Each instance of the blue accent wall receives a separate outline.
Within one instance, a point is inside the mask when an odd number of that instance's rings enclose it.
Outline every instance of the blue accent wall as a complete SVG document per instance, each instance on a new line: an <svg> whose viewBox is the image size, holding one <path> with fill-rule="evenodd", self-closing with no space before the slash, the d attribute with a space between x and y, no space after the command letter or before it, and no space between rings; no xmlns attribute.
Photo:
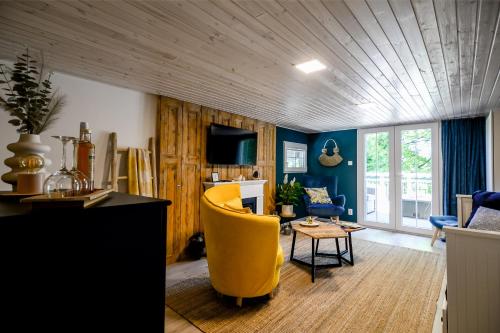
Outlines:
<svg viewBox="0 0 500 333"><path fill-rule="evenodd" d="M340 131L326 132L308 135L308 174L315 175L325 175L338 176L338 194L344 194L346 198L345 213L340 218L341 220L357 222L357 129ZM326 167L321 165L318 160L325 141L329 139L334 139L337 143L340 149L339 154L342 156L343 160L340 164L334 167ZM328 154L332 156L334 145L332 141L327 144ZM347 214L349 208L353 209L353 215ZM348 160L353 162L351 166L348 165Z"/></svg>
<svg viewBox="0 0 500 333"><path fill-rule="evenodd" d="M279 127L277 127L276 130L276 180L277 184L281 184L283 182L284 174L284 161L283 142L285 141L306 144L308 144L308 134L297 131ZM298 217L306 216L305 209L303 202L302 204L294 208L294 210ZM289 181L295 177L298 181L302 183L303 173L289 173Z"/></svg>

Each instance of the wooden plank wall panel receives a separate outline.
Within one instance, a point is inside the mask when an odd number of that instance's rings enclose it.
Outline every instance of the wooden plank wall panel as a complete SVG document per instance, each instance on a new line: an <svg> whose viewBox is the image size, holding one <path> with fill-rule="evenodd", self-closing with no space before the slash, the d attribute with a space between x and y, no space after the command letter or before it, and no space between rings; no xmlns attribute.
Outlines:
<svg viewBox="0 0 500 333"><path fill-rule="evenodd" d="M275 209L275 144L276 126L269 123L207 107L166 97L159 97L158 131L160 158L159 166L160 189L160 197L172 200L172 204L169 208L167 234L167 263L172 263L180 258L190 236L199 231L203 231L203 227L200 222L200 213L199 200L203 192L203 182L211 180L211 172L218 172L220 179L232 179L242 175L247 179L252 179L253 171L258 171L260 178L268 180L264 188L265 197L264 202L264 213L268 214ZM206 159L207 128L213 123L248 129L258 133L258 148L257 165L252 166L214 165L208 163Z"/></svg>
<svg viewBox="0 0 500 333"><path fill-rule="evenodd" d="M195 104L183 102L181 133L182 131L182 157L181 164L182 168L181 193L181 237L180 250L182 250L185 239L186 240L196 232L200 230L200 218L199 199L201 195L200 190L200 168L202 133L202 119L201 106Z"/></svg>
<svg viewBox="0 0 500 333"><path fill-rule="evenodd" d="M182 156L181 149L181 134L179 130L182 122L182 104L177 100L166 98L162 98L158 101L160 103L158 120L159 153L159 198L167 198L178 204L181 200L181 190L178 181L178 176L181 170L181 160ZM180 228L181 209L177 209L177 205L172 205L168 207L167 222L167 262L171 262L175 261L175 254L179 252L181 240L181 235L178 231Z"/></svg>

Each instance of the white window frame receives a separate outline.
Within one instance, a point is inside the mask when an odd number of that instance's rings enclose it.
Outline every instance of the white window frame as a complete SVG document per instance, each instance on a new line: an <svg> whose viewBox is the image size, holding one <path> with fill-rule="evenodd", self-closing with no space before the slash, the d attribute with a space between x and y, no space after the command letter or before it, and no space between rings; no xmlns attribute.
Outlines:
<svg viewBox="0 0 500 333"><path fill-rule="evenodd" d="M292 142L284 141L283 144L283 159L284 173L307 173L307 144ZM304 159L304 167L302 168L289 168L287 165L287 149L301 150L305 152Z"/></svg>

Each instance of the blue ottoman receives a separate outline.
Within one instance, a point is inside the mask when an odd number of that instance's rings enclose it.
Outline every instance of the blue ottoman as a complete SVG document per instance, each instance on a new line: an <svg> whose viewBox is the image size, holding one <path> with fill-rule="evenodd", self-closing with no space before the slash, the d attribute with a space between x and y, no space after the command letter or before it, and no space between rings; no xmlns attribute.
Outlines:
<svg viewBox="0 0 500 333"><path fill-rule="evenodd" d="M439 234L444 226L453 227L458 227L458 224L457 217L453 216L446 215L442 216L430 216L429 219L430 223L435 227L435 230L432 238L431 245L432 247Z"/></svg>

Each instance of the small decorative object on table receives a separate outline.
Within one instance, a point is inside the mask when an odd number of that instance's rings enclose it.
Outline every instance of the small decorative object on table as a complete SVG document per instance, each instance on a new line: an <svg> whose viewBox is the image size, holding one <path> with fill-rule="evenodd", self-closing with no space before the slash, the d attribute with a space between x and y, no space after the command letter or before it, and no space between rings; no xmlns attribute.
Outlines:
<svg viewBox="0 0 500 333"><path fill-rule="evenodd" d="M218 172L212 172L211 174L212 182L218 182L219 180L219 176Z"/></svg>
<svg viewBox="0 0 500 333"><path fill-rule="evenodd" d="M34 155L28 155L22 158L21 157L20 166L21 168L26 171L18 173L17 193L22 194L41 194L43 191L43 185L45 174L40 172L44 165L44 160L41 156L33 154Z"/></svg>
<svg viewBox="0 0 500 333"><path fill-rule="evenodd" d="M57 119L65 103L65 97L52 90L51 81L51 73L46 72L42 63L39 67L27 48L25 53L18 57L13 69L4 64L0 64L0 84L3 92L0 96L0 109L7 111L12 118L7 122L18 128L16 132L20 133L19 140L8 145L7 149L14 153L14 156L5 160L5 164L13 170L1 176L3 181L12 185L16 192L18 173L24 170L18 167L20 159L29 154L36 154L44 158L45 167L50 166L51 162L43 155L50 151L50 147L42 144L40 140L40 134L48 129ZM43 168L40 172L44 172Z"/></svg>
<svg viewBox="0 0 500 333"><path fill-rule="evenodd" d="M46 194L21 199L20 203L31 203L34 209L53 208L86 208L91 206L103 200L107 197L109 193L113 191L112 189L98 189L89 194L75 196L57 197L58 198L51 197Z"/></svg>
<svg viewBox="0 0 500 333"><path fill-rule="evenodd" d="M78 169L78 155L79 149L78 151L79 142L78 138L73 138L69 139L73 142L73 166L70 171L76 178L80 185L80 194L86 194L91 193L93 189L93 185L91 182L90 178Z"/></svg>
<svg viewBox="0 0 500 333"><path fill-rule="evenodd" d="M43 193L49 198L59 198L75 196L80 194L81 185L79 181L75 175L67 169L66 164L66 146L69 141L71 141L72 137L64 136L53 136L53 138L60 140L62 144L61 169L57 171L51 175L45 180Z"/></svg>
<svg viewBox="0 0 500 333"><path fill-rule="evenodd" d="M80 122L80 138L76 144L77 158L77 163L76 168L88 178L89 191L94 191L95 165L95 145L93 144L91 139L92 133L87 122Z"/></svg>
<svg viewBox="0 0 500 333"><path fill-rule="evenodd" d="M354 229L365 228L363 227L357 223L353 222L341 221L340 219L337 223L337 220L331 216L330 221L342 227L348 228L350 229Z"/></svg>
<svg viewBox="0 0 500 333"><path fill-rule="evenodd" d="M305 221L302 221L301 220L300 225L304 226L313 227L319 226L319 223L316 221L314 220L318 217L312 216L307 216Z"/></svg>

